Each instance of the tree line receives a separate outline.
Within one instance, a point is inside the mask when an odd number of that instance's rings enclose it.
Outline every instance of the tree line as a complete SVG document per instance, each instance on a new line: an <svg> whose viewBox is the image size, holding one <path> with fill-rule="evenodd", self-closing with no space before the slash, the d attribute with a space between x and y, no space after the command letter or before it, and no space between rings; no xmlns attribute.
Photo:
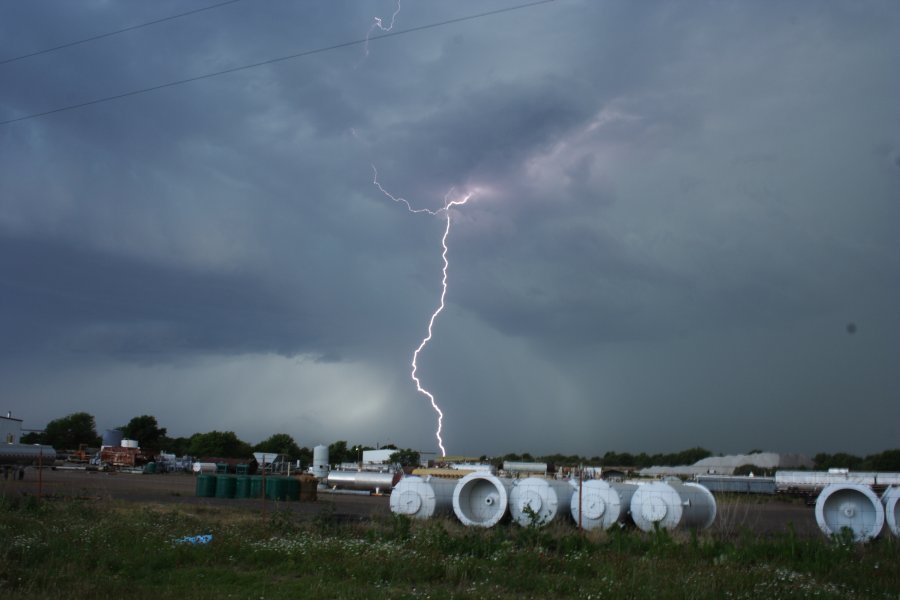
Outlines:
<svg viewBox="0 0 900 600"><path fill-rule="evenodd" d="M138 440L147 452L155 454L164 451L181 456L236 458L245 458L253 452L285 454L293 461L300 460L303 465L312 464L313 452L309 447L300 447L288 433L277 433L254 445L242 440L232 431L213 431L194 434L188 437L169 437L165 427L160 427L155 417L150 415L142 415L132 418L127 424L117 428L126 438ZM504 461L545 462L553 465L643 468L654 466L670 466L689 465L714 454L701 446L673 453L639 454L609 452L591 457L557 454L534 456L527 452L521 454L510 453L497 457L480 456L480 460L491 462L500 467ZM94 416L85 412L77 412L49 422L43 432L32 432L21 437L22 443L38 443L50 445L59 450L77 450L81 444L91 447L100 447L101 437L97 434ZM814 469L845 468L854 471L900 471L900 449L893 449L862 457L846 453L820 453L813 456ZM363 451L376 449L370 446L350 445L344 439L329 444L329 460L331 464L360 462ZM397 450L391 459L405 466L416 466L419 462L419 453L411 449L401 449L394 445L386 445L381 448ZM760 450L751 450L748 454L758 453Z"/></svg>
<svg viewBox="0 0 900 600"><path fill-rule="evenodd" d="M166 428L160 427L155 416L141 415L133 418L127 424L114 428L123 433L124 438L137 440L145 452L152 454L166 452L180 456L232 458L246 458L254 452L262 452L287 455L292 461L300 460L302 465L312 464L313 452L309 447L300 447L288 433L276 433L254 445L242 440L232 431L214 431L194 434L188 437L170 437ZM28 444L36 443L49 445L60 451L67 450L77 450L80 446L99 447L103 438L97 433L95 418L87 412L76 412L49 422L43 432L31 432L21 437L21 442ZM363 451L375 448L359 445L350 446L346 441L338 441L329 445L329 461L333 464L344 462L358 462ZM410 449L400 449L393 445L383 447L398 451L391 457L394 461L406 466L416 466L419 460L419 453Z"/></svg>

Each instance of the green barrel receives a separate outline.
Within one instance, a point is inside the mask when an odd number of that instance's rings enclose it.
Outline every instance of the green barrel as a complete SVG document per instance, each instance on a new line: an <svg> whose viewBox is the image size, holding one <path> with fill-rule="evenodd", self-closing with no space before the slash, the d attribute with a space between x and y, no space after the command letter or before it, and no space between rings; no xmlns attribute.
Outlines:
<svg viewBox="0 0 900 600"><path fill-rule="evenodd" d="M235 498L249 498L251 489L251 480L249 476L244 475L235 477L236 484L235 493Z"/></svg>
<svg viewBox="0 0 900 600"><path fill-rule="evenodd" d="M217 477L215 497L220 498L234 498L236 490L236 477L225 475L221 475Z"/></svg>
<svg viewBox="0 0 900 600"><path fill-rule="evenodd" d="M287 494L287 485L286 478L276 476L266 477L266 498L273 500L286 500Z"/></svg>
<svg viewBox="0 0 900 600"><path fill-rule="evenodd" d="M156 463L151 461L151 462L146 463L143 469L143 473L146 474L155 474L156 472Z"/></svg>
<svg viewBox="0 0 900 600"><path fill-rule="evenodd" d="M256 475L250 477L250 485L249 498L260 498L262 495L262 476Z"/></svg>
<svg viewBox="0 0 900 600"><path fill-rule="evenodd" d="M301 486L299 479L292 477L288 477L286 480L286 496L287 500L295 501L299 501L300 497Z"/></svg>
<svg viewBox="0 0 900 600"><path fill-rule="evenodd" d="M247 475L248 473L249 465L245 464L239 464L235 466L235 471L237 475Z"/></svg>
<svg viewBox="0 0 900 600"><path fill-rule="evenodd" d="M228 467L228 463L216 463L216 470L217 474L227 474Z"/></svg>
<svg viewBox="0 0 900 600"><path fill-rule="evenodd" d="M216 476L211 474L200 474L197 476L196 487L196 497L215 497L216 491Z"/></svg>

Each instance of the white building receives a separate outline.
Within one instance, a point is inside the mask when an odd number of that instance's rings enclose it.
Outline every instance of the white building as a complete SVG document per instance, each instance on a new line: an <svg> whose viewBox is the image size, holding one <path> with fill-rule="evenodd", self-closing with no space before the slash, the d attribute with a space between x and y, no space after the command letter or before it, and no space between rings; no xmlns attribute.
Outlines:
<svg viewBox="0 0 900 600"><path fill-rule="evenodd" d="M17 444L20 440L22 428L22 419L11 418L11 413L8 412L6 416L0 416L0 441L9 444Z"/></svg>

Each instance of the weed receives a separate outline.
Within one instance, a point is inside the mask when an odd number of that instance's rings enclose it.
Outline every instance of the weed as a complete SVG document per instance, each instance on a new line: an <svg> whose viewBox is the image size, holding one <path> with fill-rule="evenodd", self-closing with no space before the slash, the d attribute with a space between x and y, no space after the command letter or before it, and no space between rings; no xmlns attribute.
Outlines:
<svg viewBox="0 0 900 600"><path fill-rule="evenodd" d="M617 526L608 531L580 533L552 522L545 527L500 526L490 529L466 528L448 517L423 521L396 516L365 523L341 524L333 504L325 502L314 520L304 523L291 511L273 510L261 522L258 513L208 506L140 506L102 502L52 502L36 504L22 498L0 498L0 597L46 598L51 597L85 598L126 595L133 599L171 597L239 597L494 598L541 597L580 598L658 598L785 597L850 598L895 597L900 585L900 544L890 537L867 544L836 543L823 537L799 538L791 529L785 535L760 538L747 533L726 540L717 534L658 530L647 533ZM211 532L214 540L206 545L175 544L174 539Z"/></svg>

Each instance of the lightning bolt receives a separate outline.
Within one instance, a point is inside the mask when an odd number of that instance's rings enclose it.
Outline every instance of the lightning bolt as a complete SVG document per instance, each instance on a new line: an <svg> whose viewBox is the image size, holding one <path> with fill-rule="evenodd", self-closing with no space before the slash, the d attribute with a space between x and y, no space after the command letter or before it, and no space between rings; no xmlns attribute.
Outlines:
<svg viewBox="0 0 900 600"><path fill-rule="evenodd" d="M461 206L466 204L472 196L471 192L459 199L449 200L454 191L452 187L444 197L444 205L441 209L433 210L421 208L416 210L405 198L396 197L383 188L379 182L377 170L373 164L373 184L386 196L395 202L405 205L408 211L414 213L427 213L431 215L436 215L443 213L446 219L445 229L441 240L443 265L442 272L442 285L439 304L430 317L427 329L427 333L413 353L411 364L411 378L415 384L417 391L427 397L432 407L438 416L438 425L435 433L442 457L446 456L446 452L441 435L444 415L433 394L423 387L417 374L418 368L418 357L433 337L433 327L438 315L445 309L445 300L448 287L448 272L449 266L448 253L449 249L447 242L452 224L450 209L455 206Z"/></svg>
<svg viewBox="0 0 900 600"><path fill-rule="evenodd" d="M364 49L364 53L367 58L369 55L369 39L372 33L377 29L378 29L384 32L388 32L392 30L394 26L396 17L400 13L401 7L400 0L397 0L396 8L390 19L390 23L385 27L383 19L377 16L373 18L373 22L366 35Z"/></svg>

